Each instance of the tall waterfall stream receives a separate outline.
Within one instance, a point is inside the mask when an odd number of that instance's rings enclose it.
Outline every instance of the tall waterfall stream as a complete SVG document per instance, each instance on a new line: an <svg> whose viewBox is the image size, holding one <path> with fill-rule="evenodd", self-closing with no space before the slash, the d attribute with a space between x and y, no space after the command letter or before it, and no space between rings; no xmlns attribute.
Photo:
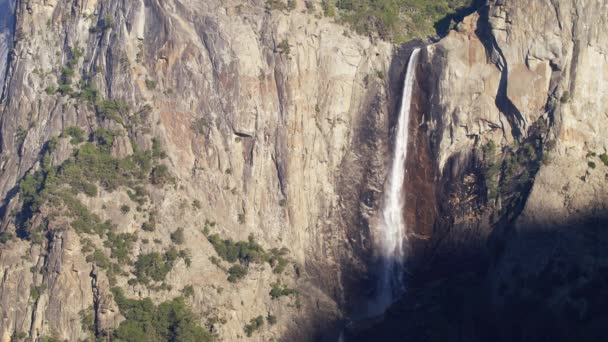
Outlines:
<svg viewBox="0 0 608 342"><path fill-rule="evenodd" d="M384 200L380 218L379 255L382 260L381 268L375 297L369 308L370 314L381 314L403 293L405 285L403 279L403 268L405 255L404 244L406 237L406 225L404 221L404 191L405 167L408 145L408 132L410 116L411 99L416 76L415 69L418 59L420 49L415 49L412 53L409 61L405 78L401 104L397 125L393 158L385 186Z"/></svg>

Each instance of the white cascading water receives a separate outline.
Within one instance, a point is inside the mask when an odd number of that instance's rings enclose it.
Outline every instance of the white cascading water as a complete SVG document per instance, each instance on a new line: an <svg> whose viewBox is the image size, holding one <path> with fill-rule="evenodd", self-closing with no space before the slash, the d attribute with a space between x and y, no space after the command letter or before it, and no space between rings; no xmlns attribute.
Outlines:
<svg viewBox="0 0 608 342"><path fill-rule="evenodd" d="M381 314L404 292L403 273L403 267L405 255L404 250L404 241L406 237L406 227L403 216L404 198L405 161L407 156L408 140L408 130L410 114L411 100L415 79L415 69L420 49L415 49L412 53L408 65L404 83L401 105L398 118L394 152L392 163L385 186L385 196L381 213L379 241L380 255L382 261L380 277L375 299L370 308L371 314Z"/></svg>

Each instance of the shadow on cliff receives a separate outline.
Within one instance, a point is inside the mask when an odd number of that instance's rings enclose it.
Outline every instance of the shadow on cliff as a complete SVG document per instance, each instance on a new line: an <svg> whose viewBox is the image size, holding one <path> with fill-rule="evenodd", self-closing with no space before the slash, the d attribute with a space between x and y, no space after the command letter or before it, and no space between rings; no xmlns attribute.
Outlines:
<svg viewBox="0 0 608 342"><path fill-rule="evenodd" d="M446 16L435 23L434 27L438 36L442 37L446 36L449 32L456 24L460 22L467 16L474 13L486 4L487 0L473 0L470 6L463 7L457 10L453 13Z"/></svg>
<svg viewBox="0 0 608 342"><path fill-rule="evenodd" d="M484 262L469 263L478 266L469 268L445 269L431 277L425 274L412 274L409 278L409 289L406 295L388 310L384 318L360 322L347 329L346 341L575 341L601 341L605 339L605 327L608 321L608 213L575 218L558 225L521 226L506 237L500 252L482 253L478 255L495 255ZM453 251L452 259L468 265L466 258L470 257L469 245L463 244L460 250ZM490 242L485 248L493 248Z"/></svg>
<svg viewBox="0 0 608 342"><path fill-rule="evenodd" d="M495 104L500 111L507 119L511 127L511 134L516 139L522 137L522 129L525 128L525 121L520 111L508 96L509 66L501 48L494 35L490 19L489 6L485 5L480 7L478 11L480 15L476 32L486 51L487 58L493 62L500 71L501 75L497 92L495 99Z"/></svg>

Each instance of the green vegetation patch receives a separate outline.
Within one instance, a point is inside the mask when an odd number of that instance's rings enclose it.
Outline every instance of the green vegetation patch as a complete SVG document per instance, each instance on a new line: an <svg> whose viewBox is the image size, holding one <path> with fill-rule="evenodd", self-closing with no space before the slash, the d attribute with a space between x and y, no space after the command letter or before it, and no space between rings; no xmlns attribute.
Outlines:
<svg viewBox="0 0 608 342"><path fill-rule="evenodd" d="M422 37L434 34L440 29L443 21L449 22L450 17L474 4L475 0L337 0L333 3L328 0L324 0L322 4L323 10L326 16L332 16L334 5L338 10L340 20L348 25L358 33L366 35L373 33L379 35L382 39L402 42L417 37Z"/></svg>
<svg viewBox="0 0 608 342"><path fill-rule="evenodd" d="M169 250L162 254L158 252L154 252L146 254L140 254L135 264L135 271L136 281L143 284L149 284L152 280L160 282L165 280L166 276L172 269L176 261L180 258L184 259L187 266L191 263L189 253L185 250L179 251L173 247L169 249Z"/></svg>
<svg viewBox="0 0 608 342"><path fill-rule="evenodd" d="M111 16L107 15L99 20L96 25L91 27L89 30L92 33L104 32L110 29L114 26L114 20Z"/></svg>
<svg viewBox="0 0 608 342"><path fill-rule="evenodd" d="M137 240L137 236L129 233L124 233L116 234L111 231L107 233L107 238L104 242L104 247L111 249L111 257L117 259L121 263L126 263L130 261L130 256L133 245Z"/></svg>
<svg viewBox="0 0 608 342"><path fill-rule="evenodd" d="M248 324L244 326L244 331L247 336L250 337L254 334L253 333L259 330L263 327L264 323L264 319L261 315L250 320L249 324Z"/></svg>
<svg viewBox="0 0 608 342"><path fill-rule="evenodd" d="M213 234L207 237L217 253L223 260L233 263L238 261L242 263L260 263L264 261L266 254L263 248L257 243L251 234L248 241L243 241L235 242L231 239L221 239L218 234Z"/></svg>
<svg viewBox="0 0 608 342"><path fill-rule="evenodd" d="M45 285L42 285L38 286L32 286L30 289L30 297L34 302L38 300L42 294L46 289L46 287Z"/></svg>
<svg viewBox="0 0 608 342"><path fill-rule="evenodd" d="M608 166L608 154L606 153L604 153L599 156L599 157L602 162L605 166Z"/></svg>
<svg viewBox="0 0 608 342"><path fill-rule="evenodd" d="M184 243L185 242L184 229L180 227L177 230L170 234L171 241L176 244L180 245Z"/></svg>
<svg viewBox="0 0 608 342"><path fill-rule="evenodd" d="M236 242L231 239L223 239L217 234L213 234L209 235L209 230L210 224L207 222L203 231L209 241L220 258L230 263L238 263L228 269L228 280L232 282L236 282L241 279L247 274L247 270L250 263L262 263L266 262L270 264L275 274L281 274L285 269L288 264L286 257L289 252L287 248L278 249L274 247L270 252L265 251L263 247L256 242L254 236L250 235L247 241L240 241ZM212 257L212 262L219 266L219 261Z"/></svg>
<svg viewBox="0 0 608 342"><path fill-rule="evenodd" d="M277 299L283 296L287 296L296 295L297 291L288 287L284 284L280 284L282 283L278 282L273 283L271 289L269 293L272 299Z"/></svg>
<svg viewBox="0 0 608 342"><path fill-rule="evenodd" d="M71 127L67 127L65 131L63 132L62 136L67 136L71 137L70 143L76 145L82 143L85 139L85 134L83 130L79 127L75 126L69 126Z"/></svg>
<svg viewBox="0 0 608 342"><path fill-rule="evenodd" d="M248 271L248 268L239 264L235 264L228 269L228 281L232 282L234 283L243 278L247 275Z"/></svg>
<svg viewBox="0 0 608 342"><path fill-rule="evenodd" d="M120 288L113 288L112 292L121 314L126 318L113 333L114 340L119 341L145 342L152 341L194 341L201 342L212 341L211 334L200 326L197 319L187 306L183 297L178 297L164 302L157 306L148 297L140 300L127 298Z"/></svg>
<svg viewBox="0 0 608 342"><path fill-rule="evenodd" d="M19 185L19 190L22 202L22 209L17 216L17 222L19 227L18 236L22 238L28 238L29 220L45 201L50 203L57 208L63 203L70 214L74 219L71 226L78 232L102 234L110 229L108 224L104 223L95 215L90 213L87 208L78 201L74 195L81 193L91 196L97 196L97 187L94 183L99 183L106 191L112 191L121 186L132 188L136 191L129 194L140 204L144 202L141 198L147 195L139 183L148 181L154 165L154 159L152 151L142 151L136 150L134 154L123 159L114 158L110 153L110 147L114 134L106 130L98 129L94 135L97 143L87 142L74 152L73 156L58 167L50 166L50 154L54 147L49 144L45 149L41 170L26 175ZM78 130L72 130L73 135L79 137Z"/></svg>

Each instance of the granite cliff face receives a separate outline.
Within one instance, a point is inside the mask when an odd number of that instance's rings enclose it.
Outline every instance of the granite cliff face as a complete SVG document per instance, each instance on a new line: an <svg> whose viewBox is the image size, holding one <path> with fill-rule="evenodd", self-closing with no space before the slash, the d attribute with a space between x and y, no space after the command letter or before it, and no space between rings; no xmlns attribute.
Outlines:
<svg viewBox="0 0 608 342"><path fill-rule="evenodd" d="M51 337L73 341L106 337L131 318L117 288L129 299L149 298L157 305L182 295L198 323L220 340L336 340L339 319L360 309L371 289L374 260L374 234L406 64L414 42L395 49L388 43L355 34L322 15L321 2L288 1L146 1L86 0L16 1L13 17L10 1L0 0L0 81L4 79L0 113L1 138L0 338ZM540 327L553 326L549 338L596 337L604 317L607 259L603 248L608 175L608 87L607 7L602 1L492 1L468 17L445 37L421 50L411 123L405 182L409 291L381 320L346 331L352 339L468 340L539 339Z"/></svg>
<svg viewBox="0 0 608 342"><path fill-rule="evenodd" d="M330 20L315 18L321 7L306 8L298 1L294 10L269 8L263 1L133 1L59 1L16 1L14 49L7 72L6 89L0 109L2 130L2 173L0 177L0 195L3 199L3 230L9 238L0 251L0 301L2 341L18 335L35 337L50 336L76 341L96 333L100 337L117 329L123 317L109 289L117 285L130 298L150 297L156 304L180 296L189 285L195 289L187 301L202 324L222 340L245 339L244 326L259 315L277 317L277 322L252 335L253 340L290 339L309 340L319 332L331 332L347 295L357 296L355 284L365 278L369 246L366 215L383 182L388 145L389 114L395 101L388 76L392 46L350 34ZM24 222L25 198L19 184L26 175L41 175L49 185L48 170L56 166L59 179L75 149L81 156L88 143L75 140L77 126L97 145L109 148L111 158L120 159L154 150L154 170L137 185L127 184L112 188L90 176L99 189L89 196L66 184L73 193L54 206L44 201L56 194L36 182L36 195L44 199ZM245 242L250 235L267 250L287 248L285 270L279 275L266 263L250 263L247 276L235 283L227 281L228 263L220 260L205 235L213 234ZM100 222L110 221L114 234L137 234L118 272L110 272L99 259L109 258L112 270L117 260L107 236L83 233L75 229L74 203L81 203ZM132 280L141 256L169 250L173 246L189 255L174 262L165 280L146 285ZM274 299L268 293L278 281L299 293ZM78 322L89 309L94 314L93 332ZM169 235L183 227L183 242L176 244Z"/></svg>
<svg viewBox="0 0 608 342"><path fill-rule="evenodd" d="M490 1L476 13L468 17L444 38L423 51L419 68L418 100L414 105L419 115L411 121L412 149L406 188L414 189L407 202L406 218L413 229L410 235L410 292L388 312L386 319L372 328L352 332L353 337L362 340L384 337L388 340L458 340L602 340L599 328L607 317L603 306L608 297L602 288L605 284L608 256L599 246L605 244L608 156L606 88L608 39L602 33L608 26L608 14L604 1Z"/></svg>

